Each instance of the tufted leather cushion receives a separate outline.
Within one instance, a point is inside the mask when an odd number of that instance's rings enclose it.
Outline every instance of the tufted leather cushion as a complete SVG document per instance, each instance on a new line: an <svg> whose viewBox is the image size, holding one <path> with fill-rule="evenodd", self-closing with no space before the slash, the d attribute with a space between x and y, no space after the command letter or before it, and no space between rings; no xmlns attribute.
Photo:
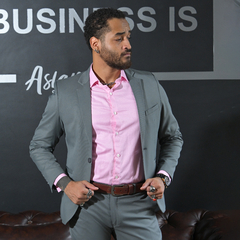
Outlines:
<svg viewBox="0 0 240 240"><path fill-rule="evenodd" d="M159 225L162 231L163 236L163 240L214 240L240 240L240 210L218 211L212 211L202 210L193 210L186 212L178 212L169 210L164 213L158 212L157 215Z"/></svg>
<svg viewBox="0 0 240 240"><path fill-rule="evenodd" d="M59 212L49 214L37 211L27 211L17 214L13 214L5 212L0 212L0 240L37 240L39 239L44 240L71 240L70 236L68 226L62 224Z"/></svg>
<svg viewBox="0 0 240 240"><path fill-rule="evenodd" d="M193 236L195 231L195 227L197 223L201 220L202 216L207 212L203 210L196 210L188 212L184 212L180 213L175 211L167 211L164 213L158 212L157 215L159 225L162 231L163 239L172 240L183 240L194 239L192 238Z"/></svg>
<svg viewBox="0 0 240 240"><path fill-rule="evenodd" d="M240 239L240 210L234 210L230 211L222 211L214 212L210 211L206 212L200 222L196 225L196 229L194 237L195 240L219 240L217 239L226 240L236 240Z"/></svg>
<svg viewBox="0 0 240 240"><path fill-rule="evenodd" d="M163 234L163 240L240 240L240 210L224 211L209 211L200 209L198 210L193 210L186 212L178 212L169 210L164 213L158 212L157 215L158 222ZM26 211L18 214L13 214L6 212L0 212L0 240L71 240L69 232L68 226L62 224L59 212L55 212L49 214L37 211ZM111 239L114 240L113 236Z"/></svg>

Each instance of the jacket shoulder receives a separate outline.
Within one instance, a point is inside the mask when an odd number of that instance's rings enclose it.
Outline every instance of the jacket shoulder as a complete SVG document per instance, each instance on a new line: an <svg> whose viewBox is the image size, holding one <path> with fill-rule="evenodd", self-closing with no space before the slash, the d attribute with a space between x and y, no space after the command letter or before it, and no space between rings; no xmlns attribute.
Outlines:
<svg viewBox="0 0 240 240"><path fill-rule="evenodd" d="M65 92L69 90L70 91L79 87L79 85L83 85L89 82L89 70L82 72L70 77L64 79L60 79L55 82L55 87L54 87L57 91L61 90L65 91Z"/></svg>
<svg viewBox="0 0 240 240"><path fill-rule="evenodd" d="M154 78L154 76L151 72L147 71L138 70L130 68L126 70L126 73L136 78L143 78L147 77L150 78Z"/></svg>
<svg viewBox="0 0 240 240"><path fill-rule="evenodd" d="M82 73L78 73L80 74L77 74L73 76L66 78L62 79L58 79L56 82L56 85L59 86L63 86L73 83L78 82L78 79L79 81L81 74L82 76Z"/></svg>

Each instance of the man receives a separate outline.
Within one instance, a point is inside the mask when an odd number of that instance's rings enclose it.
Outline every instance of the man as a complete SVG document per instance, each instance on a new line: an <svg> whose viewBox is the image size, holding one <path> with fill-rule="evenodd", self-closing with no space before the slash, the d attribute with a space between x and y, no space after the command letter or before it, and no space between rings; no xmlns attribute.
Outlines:
<svg viewBox="0 0 240 240"><path fill-rule="evenodd" d="M87 43L92 52L93 62L87 71L65 80L57 81L55 85L55 91L49 100L41 121L30 144L30 153L32 158L52 189L57 188L64 192L61 204L61 216L64 224L69 223L72 239L92 239L103 240L110 239L111 233L115 233L118 240L137 240L142 239L161 240L161 234L155 214L158 209L165 211L164 193L165 189L171 182L178 160L182 146L182 139L177 122L173 115L166 95L163 89L151 73L138 71L129 68L131 64L131 46L129 41L131 33L128 22L122 12L114 9L99 9L88 16L85 24L84 33ZM66 174L53 155L54 148L64 133L68 151L66 165Z"/></svg>

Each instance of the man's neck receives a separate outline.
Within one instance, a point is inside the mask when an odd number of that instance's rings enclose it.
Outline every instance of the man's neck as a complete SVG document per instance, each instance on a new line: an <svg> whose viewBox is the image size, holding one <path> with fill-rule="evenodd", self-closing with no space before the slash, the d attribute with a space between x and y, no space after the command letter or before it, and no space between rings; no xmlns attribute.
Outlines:
<svg viewBox="0 0 240 240"><path fill-rule="evenodd" d="M92 68L95 74L101 82L106 82L104 83L108 84L115 81L116 79L120 77L121 71L122 70L116 69L115 69L111 67L106 64L105 63L103 67L101 64L94 64L93 62Z"/></svg>

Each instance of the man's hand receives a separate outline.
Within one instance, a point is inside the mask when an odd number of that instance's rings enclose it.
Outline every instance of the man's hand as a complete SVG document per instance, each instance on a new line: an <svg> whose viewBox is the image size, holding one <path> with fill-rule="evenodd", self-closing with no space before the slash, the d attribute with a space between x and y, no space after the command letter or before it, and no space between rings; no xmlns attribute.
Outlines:
<svg viewBox="0 0 240 240"><path fill-rule="evenodd" d="M94 190L98 190L98 187L96 187L90 183L84 180L85 181L81 181L75 182L73 181L69 182L64 191L65 193L69 198L72 202L78 205L83 204L89 200L94 194ZM92 193L90 196L87 195L89 191L89 189L91 189Z"/></svg>
<svg viewBox="0 0 240 240"><path fill-rule="evenodd" d="M163 182L161 178L159 177L154 177L156 178L152 178L148 179L145 181L140 189L142 190L146 190L147 192L147 194L151 199L153 194L154 195L155 195L154 199L161 199L163 196L164 190L165 192L165 187ZM154 192L150 192L150 186L156 187L155 188L156 190Z"/></svg>

